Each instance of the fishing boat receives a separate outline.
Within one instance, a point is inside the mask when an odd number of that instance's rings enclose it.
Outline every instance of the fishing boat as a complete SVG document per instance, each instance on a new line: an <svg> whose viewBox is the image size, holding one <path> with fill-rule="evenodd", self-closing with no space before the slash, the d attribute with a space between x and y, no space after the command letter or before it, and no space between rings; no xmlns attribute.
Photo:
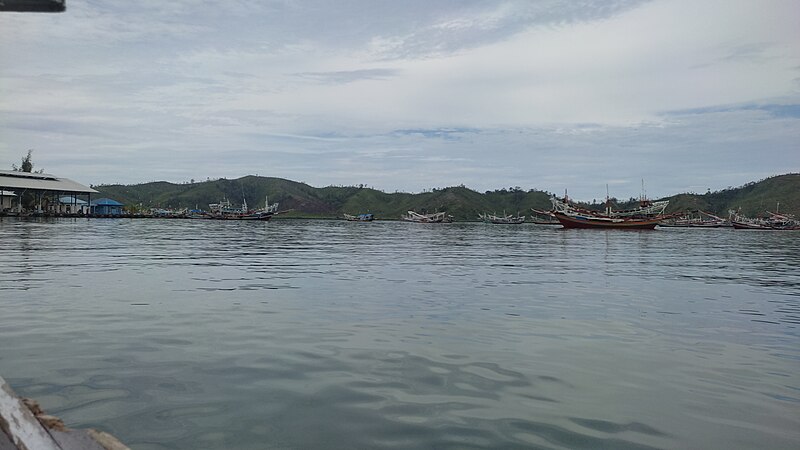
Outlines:
<svg viewBox="0 0 800 450"><path fill-rule="evenodd" d="M729 211L731 224L734 229L761 230L800 230L800 221L794 215L767 211L767 216L763 217L751 218L740 214L740 212L731 210Z"/></svg>
<svg viewBox="0 0 800 450"><path fill-rule="evenodd" d="M202 210L196 208L194 209L188 210L186 217L190 219L211 219L210 215L206 212Z"/></svg>
<svg viewBox="0 0 800 450"><path fill-rule="evenodd" d="M188 215L188 208L180 209L151 208L150 213L150 217L159 218L186 218Z"/></svg>
<svg viewBox="0 0 800 450"><path fill-rule="evenodd" d="M448 223L453 221L453 217L444 212L440 212L429 214L421 214L414 211L409 210L406 215L401 216L401 220L417 223Z"/></svg>
<svg viewBox="0 0 800 450"><path fill-rule="evenodd" d="M713 214L700 210L688 211L684 214L663 220L658 223L658 227L675 227L698 228L717 228L725 226L728 226L728 222L724 219Z"/></svg>
<svg viewBox="0 0 800 450"><path fill-rule="evenodd" d="M532 208L531 209L533 213L531 216L531 221L533 224L544 225L561 225L561 222L558 221L551 211L545 211Z"/></svg>
<svg viewBox="0 0 800 450"><path fill-rule="evenodd" d="M487 213L477 215L483 222L495 224L522 224L525 220L525 216L520 216L506 215L504 210L503 216L499 216L495 214L489 214Z"/></svg>
<svg viewBox="0 0 800 450"><path fill-rule="evenodd" d="M265 207L258 209L249 209L247 205L246 199L243 198L243 203L241 207L234 207L229 200L224 198L219 203L209 204L210 211L209 215L211 219L226 220L256 220L265 221L270 220L273 215L277 212L278 202L270 205L267 197L265 200Z"/></svg>
<svg viewBox="0 0 800 450"><path fill-rule="evenodd" d="M364 214L352 215L347 214L343 214L344 218L348 221L365 222L369 222L374 220L374 215L370 213L369 213Z"/></svg>
<svg viewBox="0 0 800 450"><path fill-rule="evenodd" d="M562 200L555 197L550 198L553 205L552 215L566 228L589 228L612 229L654 229L659 222L667 218L663 213L670 201L662 201L652 202L643 197L638 207L630 210L611 210L610 200L607 196L605 213L582 208L569 202L567 195Z"/></svg>

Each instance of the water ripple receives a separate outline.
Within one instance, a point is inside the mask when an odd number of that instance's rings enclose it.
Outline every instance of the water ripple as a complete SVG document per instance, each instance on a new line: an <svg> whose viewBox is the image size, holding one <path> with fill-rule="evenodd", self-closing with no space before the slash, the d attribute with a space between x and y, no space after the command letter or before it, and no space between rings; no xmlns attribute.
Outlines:
<svg viewBox="0 0 800 450"><path fill-rule="evenodd" d="M157 220L75 220L27 221L2 218L0 262L0 373L21 393L38 398L48 411L61 415L70 426L101 428L140 449L247 448L794 448L800 440L800 329L800 242L795 233L741 233L730 230L659 230L639 233L465 224L426 227L403 223L284 220L264 224Z"/></svg>

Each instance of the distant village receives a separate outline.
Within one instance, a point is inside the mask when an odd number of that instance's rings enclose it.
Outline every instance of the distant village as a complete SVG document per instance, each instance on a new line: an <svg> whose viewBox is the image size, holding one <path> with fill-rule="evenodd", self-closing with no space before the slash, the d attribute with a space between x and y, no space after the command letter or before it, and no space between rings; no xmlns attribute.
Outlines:
<svg viewBox="0 0 800 450"><path fill-rule="evenodd" d="M221 218L256 219L265 220L277 211L277 204L269 205L259 210L248 209L246 204L239 208L234 208L229 202L209 205L212 209L211 213L199 210L152 208L143 211L140 207L129 208L122 202L107 197L93 198L99 191L69 179L45 173L14 170L0 172L0 217L81 217L114 218L158 217L162 218Z"/></svg>
<svg viewBox="0 0 800 450"><path fill-rule="evenodd" d="M215 187L209 191L221 196L213 200L208 195L194 196L195 209L188 208L185 201L176 208L162 208L159 203L142 201L142 196L121 195L123 200L140 199L129 205L107 196L121 193L110 188L103 197L100 191L67 178L34 170L30 150L19 166L12 165L12 170L0 170L0 216L24 217L166 218L236 220L269 220L274 216L300 210L298 217L313 211L314 204L325 212L324 218L336 218L354 221L393 220L427 223L446 223L454 221L479 221L498 224L518 224L528 222L541 225L561 225L567 228L692 227L731 227L741 229L800 230L800 222L793 213L797 208L796 195L780 195L793 190L800 180L797 174L788 174L716 193L679 195L654 201L643 196L621 205L609 197L604 204L587 204L533 190L525 192L518 188L511 191L487 192L486 197L463 186L419 194L404 194L403 203L392 211L385 206L393 203L385 198L392 195L375 192L364 195L344 208L332 208L337 201L355 197L363 187L340 188L342 196L331 196L330 188L325 188L325 197L315 192L304 198L298 197L297 183L286 180L281 184L287 192L280 188L249 190L250 195L245 195L244 182L234 182L241 190L241 204L234 205L223 193L236 196L230 189ZM758 187L774 181L782 188L772 187L767 202L776 206L770 210L763 203L764 191ZM748 216L741 212L741 203L754 204L758 200L757 215ZM281 211L277 202L270 203L268 194L275 196L277 191L278 200L285 204ZM508 202L501 208L503 215L489 211L504 200ZM516 214L506 214L506 206L514 207ZM746 195L753 191L762 191L757 195ZM673 201L679 204L667 210ZM716 202L718 210L709 209Z"/></svg>

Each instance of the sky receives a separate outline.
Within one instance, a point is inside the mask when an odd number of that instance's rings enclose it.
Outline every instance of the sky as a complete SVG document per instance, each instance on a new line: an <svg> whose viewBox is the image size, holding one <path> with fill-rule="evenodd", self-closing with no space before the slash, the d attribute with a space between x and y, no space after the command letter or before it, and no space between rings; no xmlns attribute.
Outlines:
<svg viewBox="0 0 800 450"><path fill-rule="evenodd" d="M586 200L605 197L606 189L617 198L639 197L643 187L651 198L686 192L705 193L800 169L800 0L522 0L518 1L424 0L302 1L68 0L65 14L0 13L0 169L8 170L32 148L35 168L87 184L131 184L161 180L177 182L258 175L286 178L316 186L362 184L389 192L414 192L462 184L479 191L513 187L544 190Z"/></svg>

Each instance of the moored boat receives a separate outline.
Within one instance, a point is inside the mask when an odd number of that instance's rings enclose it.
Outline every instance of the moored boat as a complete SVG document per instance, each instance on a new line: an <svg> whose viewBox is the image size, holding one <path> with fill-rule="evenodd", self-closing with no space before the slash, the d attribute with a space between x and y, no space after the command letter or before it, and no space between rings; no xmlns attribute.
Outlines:
<svg viewBox="0 0 800 450"><path fill-rule="evenodd" d="M525 222L525 216L520 216L506 215L504 211L504 213L501 217L495 214L490 214L486 213L477 215L481 220L487 223L498 224L520 224Z"/></svg>
<svg viewBox="0 0 800 450"><path fill-rule="evenodd" d="M552 215L566 228L634 229L654 229L658 223L669 216L662 215L669 201L652 202L643 198L640 202L639 207L629 210L612 210L608 198L605 212L594 211L580 207L569 202L569 199L565 196L564 201L554 197L550 199L553 205Z"/></svg>
<svg viewBox="0 0 800 450"><path fill-rule="evenodd" d="M409 210L406 215L401 216L401 219L405 221L417 223L447 223L452 222L453 217L444 212L440 212L428 214L421 214L414 211Z"/></svg>
<svg viewBox="0 0 800 450"><path fill-rule="evenodd" d="M349 221L364 222L369 222L374 220L374 215L370 213L369 213L364 214L352 215L347 214L343 214L345 220Z"/></svg>
<svg viewBox="0 0 800 450"><path fill-rule="evenodd" d="M532 208L531 209L533 213L531 217L531 223L539 225L562 225L555 217L551 211L545 211Z"/></svg>
<svg viewBox="0 0 800 450"><path fill-rule="evenodd" d="M149 216L156 218L186 218L188 215L188 208L180 209L151 208Z"/></svg>
<svg viewBox="0 0 800 450"><path fill-rule="evenodd" d="M737 211L729 210L730 218L730 222L734 229L745 230L776 230L780 231L795 230L800 230L800 221L795 216L788 214L775 213L767 211L767 217L759 217L753 218L742 215Z"/></svg>
<svg viewBox="0 0 800 450"><path fill-rule="evenodd" d="M188 210L186 216L187 218L192 219L210 219L210 215L205 211L201 210L197 208L196 208Z"/></svg>
<svg viewBox="0 0 800 450"><path fill-rule="evenodd" d="M699 210L695 211L688 211L684 214L663 220L658 223L658 227L674 227L697 228L717 228L725 226L728 226L728 222L724 219L708 212Z"/></svg>
<svg viewBox="0 0 800 450"><path fill-rule="evenodd" d="M229 200L224 199L218 203L213 204L209 204L210 212L208 218L220 220L256 220L265 221L270 220L273 215L277 212L278 202L270 205L267 198L265 201L265 207L258 209L248 209L245 198L241 207L234 207Z"/></svg>

